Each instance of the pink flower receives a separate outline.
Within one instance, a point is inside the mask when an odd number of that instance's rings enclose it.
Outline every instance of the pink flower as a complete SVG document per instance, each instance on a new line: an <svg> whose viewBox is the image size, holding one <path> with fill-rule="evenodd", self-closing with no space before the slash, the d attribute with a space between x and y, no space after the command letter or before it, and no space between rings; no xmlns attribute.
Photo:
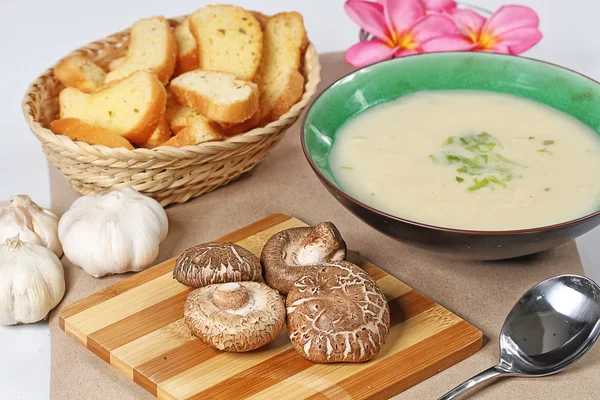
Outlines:
<svg viewBox="0 0 600 400"><path fill-rule="evenodd" d="M457 23L466 34L465 38L467 42L475 45L474 50L510 54L521 54L539 42L542 38L542 34L538 29L539 19L534 10L524 6L508 5L500 8L488 19L469 9L454 10L451 14Z"/></svg>
<svg viewBox="0 0 600 400"><path fill-rule="evenodd" d="M374 40L361 42L351 47L345 54L345 60L351 65L360 67L392 58L425 52L470 50L477 46L466 39L452 18L441 14L426 14L426 8L421 0L380 0L376 3L362 0L348 0L345 4L345 9L350 18L366 31L374 36ZM426 2L439 6L449 2L441 0L430 0Z"/></svg>
<svg viewBox="0 0 600 400"><path fill-rule="evenodd" d="M421 0L421 2L425 8L427 13L432 12L450 12L457 8L457 3L453 0ZM386 0L377 0L377 3L383 4Z"/></svg>
<svg viewBox="0 0 600 400"><path fill-rule="evenodd" d="M422 0L425 7L428 11L446 12L450 12L457 8L457 3L453 0Z"/></svg>

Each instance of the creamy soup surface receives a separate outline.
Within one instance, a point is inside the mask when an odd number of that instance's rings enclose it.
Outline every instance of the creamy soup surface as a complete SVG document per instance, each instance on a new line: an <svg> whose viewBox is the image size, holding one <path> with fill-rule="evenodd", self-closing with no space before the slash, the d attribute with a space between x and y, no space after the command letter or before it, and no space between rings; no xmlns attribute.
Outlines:
<svg viewBox="0 0 600 400"><path fill-rule="evenodd" d="M392 215L427 224L451 228L478 230L511 230L546 226L574 219L598 210L600 206L600 137L591 129L571 116L536 102L509 95L475 91L432 91L416 93L376 107L350 120L337 132L329 160L334 177L340 186L358 200Z"/></svg>

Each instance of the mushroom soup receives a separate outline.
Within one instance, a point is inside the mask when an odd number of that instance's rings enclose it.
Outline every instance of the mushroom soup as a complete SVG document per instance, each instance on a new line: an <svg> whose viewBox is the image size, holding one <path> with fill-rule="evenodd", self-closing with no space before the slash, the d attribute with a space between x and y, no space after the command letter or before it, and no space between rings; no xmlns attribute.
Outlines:
<svg viewBox="0 0 600 400"><path fill-rule="evenodd" d="M596 211L600 208L600 136L590 128L569 115L533 101L509 95L478 91L433 91L416 93L376 107L359 115L346 123L336 134L329 161L335 179L341 188L360 201L389 214L422 223L450 228L477 230L513 230L546 226L574 219Z"/></svg>

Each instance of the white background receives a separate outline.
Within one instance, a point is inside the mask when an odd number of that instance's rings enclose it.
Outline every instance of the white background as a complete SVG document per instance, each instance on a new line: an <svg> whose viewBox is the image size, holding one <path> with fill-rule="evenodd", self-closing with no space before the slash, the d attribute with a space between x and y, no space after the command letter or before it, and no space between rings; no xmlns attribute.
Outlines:
<svg viewBox="0 0 600 400"><path fill-rule="evenodd" d="M0 0L0 11L3 21L0 25L0 121L0 133L2 148L0 159L0 201L11 195L22 193L28 194L40 205L48 207L50 203L47 165L39 144L26 125L21 112L21 99L30 82L54 62L75 48L129 26L137 19L154 15L177 16L189 13L210 2L205 0L189 1L140 0L136 1L116 0L91 1L73 0L34 1L28 0ZM544 40L526 55L560 64L600 80L600 61L597 44L600 36L600 3L596 0L515 0L522 4L531 6L539 13ZM46 323L39 323L31 326L0 327L0 379L1 397L8 399L44 399L48 397L49 383L49 337ZM303 14L310 38L320 52L344 50L357 40L357 27L345 16L342 0L228 0L223 3L232 3L269 14L284 11L296 10ZM577 240L587 274L600 279L600 229ZM511 1L491 0L471 0L471 3L493 10Z"/></svg>

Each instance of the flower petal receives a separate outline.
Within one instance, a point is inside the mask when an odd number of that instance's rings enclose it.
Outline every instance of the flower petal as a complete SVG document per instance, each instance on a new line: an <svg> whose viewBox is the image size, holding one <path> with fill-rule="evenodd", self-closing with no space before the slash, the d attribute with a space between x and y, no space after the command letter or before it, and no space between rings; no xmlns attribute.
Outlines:
<svg viewBox="0 0 600 400"><path fill-rule="evenodd" d="M539 25L539 18L536 12L529 7L516 5L508 5L500 8L488 19L482 29L490 33L494 36L500 36L512 30L524 28L537 28Z"/></svg>
<svg viewBox="0 0 600 400"><path fill-rule="evenodd" d="M509 47L501 43L497 43L488 49L483 49L481 50L477 49L477 51L494 53L507 54L511 54Z"/></svg>
<svg viewBox="0 0 600 400"><path fill-rule="evenodd" d="M368 1L356 0L349 0L345 3L344 7L347 14L351 19L363 29L381 40L389 40L390 36L386 21L384 14L383 6L379 4Z"/></svg>
<svg viewBox="0 0 600 400"><path fill-rule="evenodd" d="M383 3L385 17L389 27L390 31L400 34L405 32L411 29L415 23L425 16L425 9L420 0L384 0Z"/></svg>
<svg viewBox="0 0 600 400"><path fill-rule="evenodd" d="M390 47L384 42L379 40L368 41L360 42L349 48L346 52L344 58L347 63L355 67L361 67L392 58L397 49Z"/></svg>
<svg viewBox="0 0 600 400"><path fill-rule="evenodd" d="M477 37L481 29L484 25L486 21L486 18L474 11L469 9L458 9L451 12L451 16L456 22L461 29L471 37Z"/></svg>
<svg viewBox="0 0 600 400"><path fill-rule="evenodd" d="M517 29L510 31L499 37L501 44L509 48L510 54L517 55L527 51L541 40L543 36L541 32L536 28L523 28L521 29Z"/></svg>
<svg viewBox="0 0 600 400"><path fill-rule="evenodd" d="M424 5L427 10L442 12L444 11L449 12L457 8L457 3L453 0L422 0Z"/></svg>
<svg viewBox="0 0 600 400"><path fill-rule="evenodd" d="M394 55L394 57L401 57L408 56L412 55L419 54L419 52L415 50L398 49Z"/></svg>
<svg viewBox="0 0 600 400"><path fill-rule="evenodd" d="M453 20L445 15L437 14L429 15L423 18L412 28L411 33L414 42L420 44L425 42L434 38L442 37L450 35L461 35L461 31Z"/></svg>
<svg viewBox="0 0 600 400"><path fill-rule="evenodd" d="M461 51L470 51L476 48L477 44L473 43L473 42L463 35L454 35L450 36L445 36L432 39L421 43L420 47L422 51L427 52Z"/></svg>

